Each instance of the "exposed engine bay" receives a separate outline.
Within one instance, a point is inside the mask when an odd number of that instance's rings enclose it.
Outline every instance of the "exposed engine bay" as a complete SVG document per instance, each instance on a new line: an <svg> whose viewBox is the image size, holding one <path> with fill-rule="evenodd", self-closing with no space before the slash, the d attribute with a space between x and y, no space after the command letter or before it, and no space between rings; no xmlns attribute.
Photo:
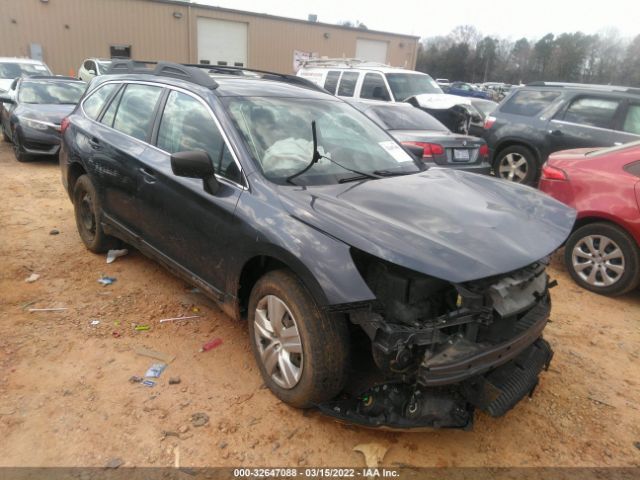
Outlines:
<svg viewBox="0 0 640 480"><path fill-rule="evenodd" d="M403 268L356 251L352 254L360 272L376 297L376 301L367 307L354 310L349 313L350 322L363 330L371 344L371 356L380 375L356 393L348 394L320 407L327 413L344 420L364 425L394 428L430 428L447 427L468 428L472 425L474 408L479 408L494 416L503 415L536 387L539 373L549 366L553 353L549 345L541 336L550 314L549 288L553 286L545 271L549 259L544 259L510 273L460 284L454 284Z"/></svg>

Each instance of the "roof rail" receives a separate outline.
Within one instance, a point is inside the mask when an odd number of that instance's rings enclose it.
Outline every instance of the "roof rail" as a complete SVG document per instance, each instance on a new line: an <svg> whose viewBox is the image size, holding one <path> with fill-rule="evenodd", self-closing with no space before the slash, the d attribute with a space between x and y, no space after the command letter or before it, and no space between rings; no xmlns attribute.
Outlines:
<svg viewBox="0 0 640 480"><path fill-rule="evenodd" d="M278 81L316 90L327 93L326 90L308 79L293 75L243 67L219 65L199 64L183 64L186 66L208 70L210 74L217 74L242 76L245 72L255 74L260 78L269 80Z"/></svg>
<svg viewBox="0 0 640 480"><path fill-rule="evenodd" d="M376 62L367 61L355 58L319 58L315 59L310 59L302 61L302 67L309 66L320 66L347 67L351 68L356 67L391 67L387 64Z"/></svg>
<svg viewBox="0 0 640 480"><path fill-rule="evenodd" d="M613 85L593 84L576 83L566 82L557 82L537 81L526 83L526 86L544 86L558 88L578 88L598 90L608 91L623 92L634 94L640 94L640 88Z"/></svg>
<svg viewBox="0 0 640 480"><path fill-rule="evenodd" d="M207 74L192 66L166 62L143 61L131 60L113 60L106 74L144 74L176 78L182 80L197 84L213 90L218 87L218 83ZM147 67L155 64L154 68Z"/></svg>

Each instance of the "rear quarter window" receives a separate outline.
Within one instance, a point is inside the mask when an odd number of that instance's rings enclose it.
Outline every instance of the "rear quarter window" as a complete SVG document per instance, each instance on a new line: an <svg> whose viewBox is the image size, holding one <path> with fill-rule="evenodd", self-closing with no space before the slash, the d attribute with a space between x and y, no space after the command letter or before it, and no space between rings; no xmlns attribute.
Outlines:
<svg viewBox="0 0 640 480"><path fill-rule="evenodd" d="M612 128L613 118L619 106L619 101L613 99L593 97L580 97L573 101L566 111L563 118L565 121L575 123L603 128Z"/></svg>
<svg viewBox="0 0 640 480"><path fill-rule="evenodd" d="M520 90L509 98L500 109L500 112L504 113L531 117L538 114L560 96L560 92L548 91L526 90Z"/></svg>
<svg viewBox="0 0 640 480"><path fill-rule="evenodd" d="M334 95L336 94L336 91L341 71L330 71L327 75L324 85L325 90Z"/></svg>
<svg viewBox="0 0 640 480"><path fill-rule="evenodd" d="M88 117L92 119L97 119L104 106L111 95L120 84L111 83L98 88L85 99L82 105L83 110Z"/></svg>

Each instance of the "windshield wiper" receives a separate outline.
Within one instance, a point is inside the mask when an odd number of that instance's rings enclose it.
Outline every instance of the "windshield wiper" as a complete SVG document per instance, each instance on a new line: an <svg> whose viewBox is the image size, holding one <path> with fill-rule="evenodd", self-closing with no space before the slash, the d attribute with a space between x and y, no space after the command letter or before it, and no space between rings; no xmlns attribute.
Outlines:
<svg viewBox="0 0 640 480"><path fill-rule="evenodd" d="M291 181L295 178L305 173L323 157L332 163L346 170L356 174L360 177L372 179L382 178L382 177L373 173L369 174L353 169L349 168L330 158L319 153L317 143L316 122L312 121L313 154L311 161L304 169L286 178L286 182L296 185Z"/></svg>

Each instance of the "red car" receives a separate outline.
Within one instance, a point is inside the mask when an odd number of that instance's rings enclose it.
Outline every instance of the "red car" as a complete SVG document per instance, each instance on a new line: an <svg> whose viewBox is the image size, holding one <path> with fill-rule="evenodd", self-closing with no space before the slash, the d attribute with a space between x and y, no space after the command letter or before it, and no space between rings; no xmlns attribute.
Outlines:
<svg viewBox="0 0 640 480"><path fill-rule="evenodd" d="M586 289L605 295L620 295L637 287L640 282L640 141L613 148L568 150L552 154L543 166L539 189L579 211L572 233L565 244L565 262L568 270L574 280Z"/></svg>

